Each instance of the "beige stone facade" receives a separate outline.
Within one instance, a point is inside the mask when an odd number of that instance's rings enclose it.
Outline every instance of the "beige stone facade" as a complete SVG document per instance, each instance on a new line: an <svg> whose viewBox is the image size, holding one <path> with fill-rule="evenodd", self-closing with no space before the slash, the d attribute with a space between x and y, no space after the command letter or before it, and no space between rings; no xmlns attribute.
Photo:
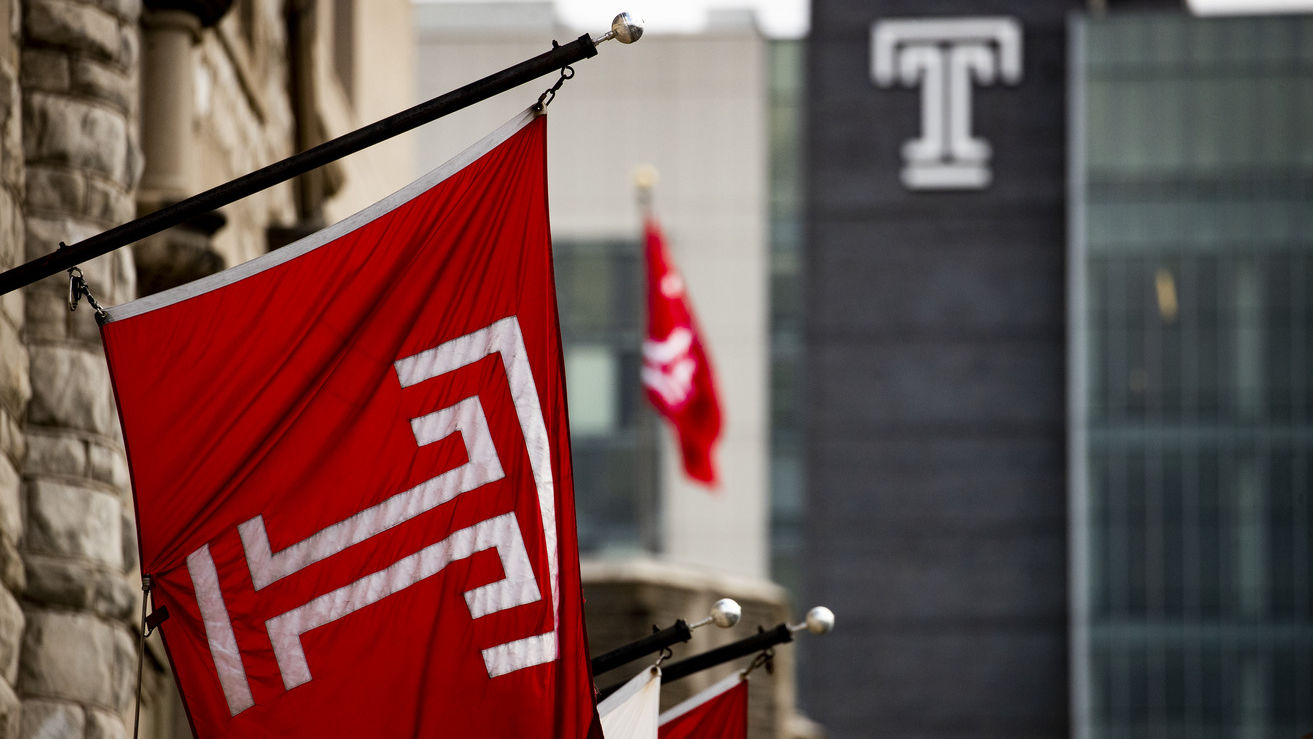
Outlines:
<svg viewBox="0 0 1313 739"><path fill-rule="evenodd" d="M404 0L213 0L192 2L137 0L0 0L0 270L79 240L399 110L411 103L410 5ZM140 590L129 478L97 326L88 307L68 312L66 277L59 275L0 298L0 737L127 737L132 728ZM100 302L111 305L239 263L369 202L410 177L405 141L372 155L358 155L301 182L283 184L183 226L80 266ZM142 737L190 736L158 644L147 651ZM389 84L366 87L362 81L384 48L393 73Z"/></svg>

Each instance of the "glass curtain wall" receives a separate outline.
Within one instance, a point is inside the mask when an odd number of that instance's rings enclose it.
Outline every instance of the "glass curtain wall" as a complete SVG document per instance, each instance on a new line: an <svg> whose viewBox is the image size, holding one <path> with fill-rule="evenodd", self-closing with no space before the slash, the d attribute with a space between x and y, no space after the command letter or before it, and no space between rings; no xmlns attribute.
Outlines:
<svg viewBox="0 0 1313 739"><path fill-rule="evenodd" d="M657 440L654 415L643 395L639 380L645 316L641 245L637 240L587 241L558 239L554 243L554 262L566 371L580 551L592 555L621 554L656 550L658 525L657 482Z"/></svg>
<svg viewBox="0 0 1313 739"><path fill-rule="evenodd" d="M1180 14L1116 14L1072 21L1071 415L1074 719L1078 737L1297 737L1313 730L1313 286L1313 16L1197 20Z"/></svg>
<svg viewBox="0 0 1313 739"><path fill-rule="evenodd" d="M770 392L771 578L799 596L802 518L804 509L803 453L800 403L802 398L801 351L804 319L801 272L802 254L802 84L804 43L799 40L770 41L768 52L769 70L769 119L770 317Z"/></svg>

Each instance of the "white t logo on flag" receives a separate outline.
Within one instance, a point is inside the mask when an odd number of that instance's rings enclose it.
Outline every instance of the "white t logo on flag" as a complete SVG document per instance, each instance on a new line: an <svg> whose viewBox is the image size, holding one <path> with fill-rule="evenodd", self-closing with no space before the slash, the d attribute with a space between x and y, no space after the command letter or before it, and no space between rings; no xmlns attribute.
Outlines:
<svg viewBox="0 0 1313 739"><path fill-rule="evenodd" d="M516 515L512 511L466 527L386 567L271 618L265 623L285 689L289 690L313 679L302 643L302 634L344 617L441 572L447 565L486 550L497 550L505 577L501 580L464 592L471 619L538 601L542 598ZM420 447L459 433L469 461L353 515L279 551L272 552L263 516L257 515L237 527L256 591L392 528L461 495L504 477L478 394L410 421L415 441ZM534 476L547 551L554 627L548 633L519 637L481 651L490 678L556 660L559 592L554 497L547 432L518 321L513 315L484 328L394 363L402 388L438 377L494 354L500 355ZM186 558L215 665L232 716L252 707L254 703L208 545L204 545Z"/></svg>
<svg viewBox="0 0 1313 739"><path fill-rule="evenodd" d="M693 335L686 327L675 327L664 341L645 340L642 345L643 363L641 378L643 384L658 394L669 407L676 408L687 402L693 388L693 379L697 366L696 361L691 354Z"/></svg>

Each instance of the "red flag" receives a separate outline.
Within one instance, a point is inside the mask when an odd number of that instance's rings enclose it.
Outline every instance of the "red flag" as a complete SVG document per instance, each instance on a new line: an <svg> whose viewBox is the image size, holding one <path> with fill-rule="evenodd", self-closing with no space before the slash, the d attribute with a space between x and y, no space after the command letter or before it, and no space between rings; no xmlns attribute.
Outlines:
<svg viewBox="0 0 1313 739"><path fill-rule="evenodd" d="M687 700L679 704L659 717L658 739L747 739L748 681L736 672Z"/></svg>
<svg viewBox="0 0 1313 739"><path fill-rule="evenodd" d="M672 422L678 435L685 472L691 478L713 486L718 482L712 448L720 434L721 414L714 377L686 291L685 284L668 254L661 231L655 221L649 217L645 224L645 253L647 269L647 336L642 345L643 361L641 377L648 398L657 410Z"/></svg>
<svg viewBox="0 0 1313 739"><path fill-rule="evenodd" d="M111 310L103 332L134 481L142 571L152 577L154 603L170 611L161 629L197 737L350 736L586 737L596 720L584 638L561 351L551 261L546 189L545 119L527 112L423 180L331 228L236 268Z"/></svg>

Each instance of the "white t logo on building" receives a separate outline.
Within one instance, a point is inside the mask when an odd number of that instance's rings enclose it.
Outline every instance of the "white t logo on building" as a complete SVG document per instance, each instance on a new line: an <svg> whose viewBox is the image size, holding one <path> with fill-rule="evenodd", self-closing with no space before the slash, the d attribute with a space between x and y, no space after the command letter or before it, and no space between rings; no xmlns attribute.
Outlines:
<svg viewBox="0 0 1313 739"><path fill-rule="evenodd" d="M921 85L921 137L904 143L902 181L908 189L984 189L992 178L988 165L991 154L990 143L971 134L971 81L988 86L998 81L1014 85L1021 81L1021 26L1015 19L1003 17L949 19L937 18L882 20L872 25L872 72L875 83L882 87Z"/></svg>

